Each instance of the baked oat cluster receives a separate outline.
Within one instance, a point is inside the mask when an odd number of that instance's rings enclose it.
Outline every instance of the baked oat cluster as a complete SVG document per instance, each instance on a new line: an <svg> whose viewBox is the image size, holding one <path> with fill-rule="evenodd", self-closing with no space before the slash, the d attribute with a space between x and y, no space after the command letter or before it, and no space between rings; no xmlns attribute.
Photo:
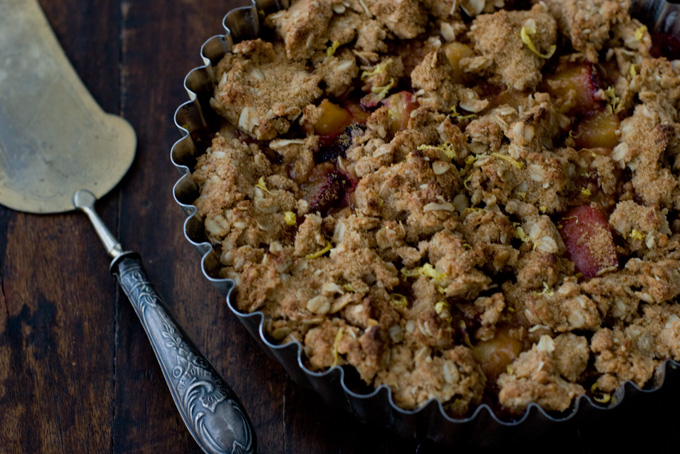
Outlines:
<svg viewBox="0 0 680 454"><path fill-rule="evenodd" d="M564 411L583 393L606 405L615 389L628 379L640 386L651 386L663 359L680 360L680 188L679 67L672 62L651 56L652 40L644 25L628 16L629 0L297 0L286 10L266 16L263 38L239 43L217 66L213 107L226 121L192 174L201 191L195 205L222 263L222 275L237 282L236 306L244 312L263 311L267 334L276 342L300 341L310 370L321 371L336 366L352 366L368 386L388 385L398 406L411 410L436 397L452 416L466 415L484 401L500 411L519 415L532 401L551 411Z"/></svg>

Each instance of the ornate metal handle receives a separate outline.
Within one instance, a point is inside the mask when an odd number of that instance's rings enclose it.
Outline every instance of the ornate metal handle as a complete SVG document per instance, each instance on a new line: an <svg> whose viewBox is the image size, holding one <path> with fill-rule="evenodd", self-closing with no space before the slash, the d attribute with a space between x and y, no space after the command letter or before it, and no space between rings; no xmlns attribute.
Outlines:
<svg viewBox="0 0 680 454"><path fill-rule="evenodd" d="M256 440L249 418L235 394L210 363L197 349L178 324L159 295L148 280L139 255L133 252L122 252L120 245L94 212L94 196L86 191L78 191L74 196L74 205L86 213L95 226L97 232L113 259L110 268L132 304L150 341L179 412L191 434L204 451L211 454L243 454L256 452Z"/></svg>
<svg viewBox="0 0 680 454"><path fill-rule="evenodd" d="M633 17L639 20L648 26L651 32L661 34L666 34L678 38L680 33L680 0L632 0L630 12Z"/></svg>

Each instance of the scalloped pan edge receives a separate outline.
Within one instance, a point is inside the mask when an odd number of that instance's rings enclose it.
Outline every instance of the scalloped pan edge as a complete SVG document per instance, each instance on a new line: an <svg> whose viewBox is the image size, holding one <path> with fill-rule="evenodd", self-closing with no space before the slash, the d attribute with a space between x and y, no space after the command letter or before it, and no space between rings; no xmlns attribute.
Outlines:
<svg viewBox="0 0 680 454"><path fill-rule="evenodd" d="M667 378L678 373L680 364L672 360L665 361L658 368L655 388L643 389L628 381L616 391L608 405L600 405L587 396L579 396L567 411L557 414L547 412L535 404L531 404L519 419L503 420L486 404L479 405L471 416L459 419L447 415L440 401L432 399L416 410L405 410L395 405L390 388L384 385L368 393L352 390L352 379L344 368L336 366L322 373L311 371L305 366L300 342L294 342L282 345L273 344L267 338L264 328L265 315L261 312L244 314L233 307L231 295L235 285L233 280L215 278L219 269L219 261L213 248L206 238L202 221L196 214L196 207L192 204L198 195L198 188L191 175L196 158L205 149L211 125L216 125L217 117L208 104L213 91L213 67L231 48L234 42L257 37L260 29L259 16L261 11L272 12L288 7L288 1L266 0L251 0L251 5L233 9L224 16L223 23L225 34L211 37L202 45L201 54L204 65L190 70L183 83L190 99L178 107L174 117L175 123L183 137L172 146L171 160L182 175L173 187L174 198L187 217L184 224L185 237L201 255L201 268L204 275L225 297L229 308L245 326L270 357L278 361L296 383L315 390L329 405L348 411L364 422L386 427L407 438L428 439L449 446L465 441L485 446L529 439L558 426L597 418L601 413L619 410L640 396L660 389Z"/></svg>

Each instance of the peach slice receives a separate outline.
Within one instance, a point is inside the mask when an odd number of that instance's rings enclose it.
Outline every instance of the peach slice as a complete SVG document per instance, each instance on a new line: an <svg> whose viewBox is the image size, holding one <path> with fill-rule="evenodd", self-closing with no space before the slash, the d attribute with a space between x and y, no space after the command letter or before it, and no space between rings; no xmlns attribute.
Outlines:
<svg viewBox="0 0 680 454"><path fill-rule="evenodd" d="M459 42L452 42L445 45L443 49L453 69L453 73L452 80L456 83L464 83L465 79L465 75L462 71L460 65L460 61L464 58L472 56L474 53L470 46Z"/></svg>
<svg viewBox="0 0 680 454"><path fill-rule="evenodd" d="M399 131L407 128L411 112L419 106L412 93L405 91L401 91L390 96L383 101L383 105L389 109L390 127L390 133L395 134Z"/></svg>
<svg viewBox="0 0 680 454"><path fill-rule="evenodd" d="M493 339L477 343L472 349L473 356L480 365L487 377L494 379L501 375L506 369L519 355L523 348L522 342L511 336L510 329L501 329Z"/></svg>
<svg viewBox="0 0 680 454"><path fill-rule="evenodd" d="M617 131L621 125L618 116L606 109L594 113L585 117L576 127L574 135L575 143L577 148L602 148L613 149L619 142Z"/></svg>
<svg viewBox="0 0 680 454"><path fill-rule="evenodd" d="M572 63L561 67L552 75L546 77L544 81L544 88L551 96L555 98L559 109L562 113L569 114L584 114L598 109L601 105L603 100L602 91L599 86L599 79L591 63Z"/></svg>
<svg viewBox="0 0 680 454"><path fill-rule="evenodd" d="M324 136L329 135L340 134L352 122L353 118L352 114L346 109L329 101L328 99L324 99L318 107L322 109L322 113L313 125L314 132L318 135Z"/></svg>

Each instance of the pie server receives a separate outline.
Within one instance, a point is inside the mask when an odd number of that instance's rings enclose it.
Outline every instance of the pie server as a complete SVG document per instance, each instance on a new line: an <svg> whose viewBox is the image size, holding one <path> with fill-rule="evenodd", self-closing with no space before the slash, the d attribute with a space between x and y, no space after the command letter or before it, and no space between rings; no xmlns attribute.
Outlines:
<svg viewBox="0 0 680 454"><path fill-rule="evenodd" d="M94 202L115 187L133 162L136 145L136 136L131 126L122 118L104 113L91 96L66 58L36 0L0 0L0 136L0 204L19 211L44 214L64 212L79 209L86 213L112 259L110 269L129 298L148 336L180 414L199 446L207 453L254 453L256 444L255 436L246 413L236 396L214 368L187 337L147 279L139 255L123 249L94 211Z"/></svg>

